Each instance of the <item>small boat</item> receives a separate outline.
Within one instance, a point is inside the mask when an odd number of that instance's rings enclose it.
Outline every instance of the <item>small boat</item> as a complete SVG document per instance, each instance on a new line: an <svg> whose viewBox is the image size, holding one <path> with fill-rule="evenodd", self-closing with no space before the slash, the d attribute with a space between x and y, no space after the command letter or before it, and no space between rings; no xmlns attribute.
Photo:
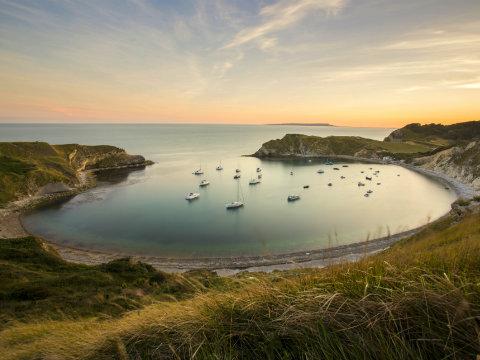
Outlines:
<svg viewBox="0 0 480 360"><path fill-rule="evenodd" d="M194 171L193 174L196 175L200 175L204 174L204 173L202 169L198 169Z"/></svg>
<svg viewBox="0 0 480 360"><path fill-rule="evenodd" d="M235 174L233 178L236 179L240 179L241 175L240 174L236 174L236 176Z"/></svg>
<svg viewBox="0 0 480 360"><path fill-rule="evenodd" d="M364 171L361 171L361 173L364 173Z"/></svg>
<svg viewBox="0 0 480 360"><path fill-rule="evenodd" d="M397 174L398 177L400 177L400 174Z"/></svg>
<svg viewBox="0 0 480 360"><path fill-rule="evenodd" d="M361 182L358 182L358 186L361 187L361 186L365 186L365 184Z"/></svg>
<svg viewBox="0 0 480 360"><path fill-rule="evenodd" d="M332 186L332 183L328 183L328 186Z"/></svg>
<svg viewBox="0 0 480 360"><path fill-rule="evenodd" d="M377 182L377 185L381 185L381 183L379 182Z"/></svg>
<svg viewBox="0 0 480 360"><path fill-rule="evenodd" d="M293 170L292 172L291 170L290 175L294 175Z"/></svg>
<svg viewBox="0 0 480 360"><path fill-rule="evenodd" d="M372 190L368 190L367 193L370 194L374 192Z"/></svg>
<svg viewBox="0 0 480 360"><path fill-rule="evenodd" d="M309 164L311 162L313 161L310 159L308 159Z"/></svg>
<svg viewBox="0 0 480 360"><path fill-rule="evenodd" d="M223 170L223 168L221 164L219 164L216 168L217 171L219 171Z"/></svg>
<svg viewBox="0 0 480 360"><path fill-rule="evenodd" d="M367 193L364 194L365 197L369 197L369 194Z"/></svg>
<svg viewBox="0 0 480 360"><path fill-rule="evenodd" d="M333 170L341 170L339 168L335 167L334 166Z"/></svg>
<svg viewBox="0 0 480 360"><path fill-rule="evenodd" d="M199 185L200 187L204 187L209 185L210 184L209 181L205 180L202 180Z"/></svg>
<svg viewBox="0 0 480 360"><path fill-rule="evenodd" d="M372 170L374 168L370 167L369 170Z"/></svg>
<svg viewBox="0 0 480 360"><path fill-rule="evenodd" d="M263 170L259 167L257 167L256 171L259 172L261 172Z"/></svg>
<svg viewBox="0 0 480 360"><path fill-rule="evenodd" d="M304 185L303 187L304 189L308 189L309 187L309 185Z"/></svg>
<svg viewBox="0 0 480 360"><path fill-rule="evenodd" d="M345 179L345 176L341 176L341 179Z"/></svg>
<svg viewBox="0 0 480 360"><path fill-rule="evenodd" d="M235 202L228 203L224 206L226 206L226 209L234 209L239 208L244 206L244 203L239 201L233 201Z"/></svg>
<svg viewBox="0 0 480 360"><path fill-rule="evenodd" d="M191 192L186 195L185 199L191 201L189 200L193 200L199 198L200 194L198 193L193 193Z"/></svg>
<svg viewBox="0 0 480 360"><path fill-rule="evenodd" d="M261 182L260 180L256 178L252 178L249 182L249 185L256 185L260 183Z"/></svg>
<svg viewBox="0 0 480 360"><path fill-rule="evenodd" d="M323 174L324 172L324 170L320 169L316 172L319 174Z"/></svg>
<svg viewBox="0 0 480 360"><path fill-rule="evenodd" d="M348 165L342 165L342 167L346 168L350 166Z"/></svg>
<svg viewBox="0 0 480 360"><path fill-rule="evenodd" d="M235 171L236 173L240 173L241 171L241 170L237 168Z"/></svg>
<svg viewBox="0 0 480 360"><path fill-rule="evenodd" d="M258 176L258 179L260 179L262 178L262 174L258 174L257 178Z"/></svg>
<svg viewBox="0 0 480 360"><path fill-rule="evenodd" d="M366 176L366 180L367 180L371 181L372 179L372 177L370 177Z"/></svg>
<svg viewBox="0 0 480 360"><path fill-rule="evenodd" d="M298 195L290 195L287 197L287 201L290 202L295 201L300 199L300 196Z"/></svg>
<svg viewBox="0 0 480 360"><path fill-rule="evenodd" d="M240 182L237 182L237 200L226 204L225 206L227 210L232 210L237 209L244 206L244 204L241 200L240 202L240 193L241 189L240 186ZM243 192L242 194L242 199L243 197Z"/></svg>
<svg viewBox="0 0 480 360"><path fill-rule="evenodd" d="M327 160L325 164L326 165L333 165L333 162L328 160Z"/></svg>

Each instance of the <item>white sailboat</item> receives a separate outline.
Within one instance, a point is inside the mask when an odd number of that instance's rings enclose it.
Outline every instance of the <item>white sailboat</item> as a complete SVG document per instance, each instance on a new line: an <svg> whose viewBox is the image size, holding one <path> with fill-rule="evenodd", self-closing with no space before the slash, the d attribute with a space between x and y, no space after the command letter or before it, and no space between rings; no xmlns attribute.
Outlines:
<svg viewBox="0 0 480 360"><path fill-rule="evenodd" d="M260 183L261 181L257 178L253 178L249 181L249 185L256 185Z"/></svg>
<svg viewBox="0 0 480 360"><path fill-rule="evenodd" d="M200 194L199 193L195 193L191 192L186 195L185 199L189 201L192 200L199 198Z"/></svg>
<svg viewBox="0 0 480 360"><path fill-rule="evenodd" d="M204 173L202 169L201 170L201 166L199 166L199 168L192 173L195 175L203 175Z"/></svg>
<svg viewBox="0 0 480 360"><path fill-rule="evenodd" d="M209 181L205 180L202 180L199 185L200 187L204 187L209 185L210 184Z"/></svg>
<svg viewBox="0 0 480 360"><path fill-rule="evenodd" d="M237 200L235 201L230 202L225 205L227 210L230 209L236 209L244 206L244 202L240 201L240 193L241 187L240 189L240 184L238 181L237 186ZM243 195L242 193L242 197L243 199Z"/></svg>

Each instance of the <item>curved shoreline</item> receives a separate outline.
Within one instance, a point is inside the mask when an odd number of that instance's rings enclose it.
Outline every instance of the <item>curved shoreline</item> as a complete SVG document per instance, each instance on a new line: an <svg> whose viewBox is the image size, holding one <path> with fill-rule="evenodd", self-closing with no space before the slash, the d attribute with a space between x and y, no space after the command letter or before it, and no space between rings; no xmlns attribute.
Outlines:
<svg viewBox="0 0 480 360"><path fill-rule="evenodd" d="M104 263L122 257L131 257L151 265L160 270L171 272L180 272L198 269L216 270L220 275L229 275L241 271L269 271L305 267L323 267L337 262L353 261L370 254L384 250L396 242L407 237L414 235L429 224L396 234L375 239L330 248L273 255L259 256L229 257L195 258L176 258L156 256L134 255L126 253L77 248L52 242L46 239L42 239L56 250L63 259L73 262L94 265ZM387 162L381 160L357 158L348 156L330 156L329 158L340 160L345 160L368 163L388 164L402 166L410 170L435 179L451 187L459 197L470 198L475 194L474 190L466 184L461 183L442 174L401 163ZM29 235L21 224L20 218L25 209L16 212L15 216L23 232L18 237ZM437 221L448 215L448 212L435 221ZM86 188L78 189L77 193L84 191ZM294 157L303 159L309 157ZM325 158L323 157L310 157L313 158ZM73 195L68 193L68 197Z"/></svg>

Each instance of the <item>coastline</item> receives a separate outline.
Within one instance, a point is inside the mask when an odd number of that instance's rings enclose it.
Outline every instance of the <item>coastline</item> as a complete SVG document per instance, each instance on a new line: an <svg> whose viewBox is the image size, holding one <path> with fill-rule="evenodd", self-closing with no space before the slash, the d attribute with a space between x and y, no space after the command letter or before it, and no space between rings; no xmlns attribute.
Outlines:
<svg viewBox="0 0 480 360"><path fill-rule="evenodd" d="M175 272L181 272L198 269L216 270L218 274L227 276L240 271L268 271L307 267L322 267L341 262L350 261L355 261L363 257L386 249L393 244L422 230L427 224L416 228L396 234L375 239L323 249L296 252L276 255L232 257L192 258L175 258L139 255L135 255L119 252L107 252L91 249L83 249L54 243L46 239L42 239L57 251L62 258L67 261L92 265L96 265L124 257L130 257L149 264L162 271ZM71 191L57 194L26 198L17 201L0 210L0 238L12 238L30 236L23 227L21 221L22 214L37 208L56 202L63 201L88 189L97 186L93 175L98 169L79 173L80 185ZM333 159L371 163L399 165L439 181L453 189L459 198L472 198L476 192L468 185L450 178L444 174L435 172L399 162L386 161L375 159L366 159L349 156L328 156ZM441 217L437 221L448 215L448 212ZM307 157L291 157L295 158L309 158Z"/></svg>

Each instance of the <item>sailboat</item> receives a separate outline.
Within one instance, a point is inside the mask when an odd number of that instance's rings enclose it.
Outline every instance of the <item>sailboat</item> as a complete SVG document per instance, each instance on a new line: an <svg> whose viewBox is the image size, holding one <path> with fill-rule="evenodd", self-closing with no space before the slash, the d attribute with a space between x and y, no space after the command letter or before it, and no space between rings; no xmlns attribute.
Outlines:
<svg viewBox="0 0 480 360"><path fill-rule="evenodd" d="M241 187L240 189L240 184L238 181L237 186L237 200L232 202L228 203L225 205L227 210L230 209L236 209L244 206L244 204L241 200L240 202L240 193ZM242 193L242 197L243 199L243 195Z"/></svg>
<svg viewBox="0 0 480 360"><path fill-rule="evenodd" d="M216 168L217 171L219 171L223 170L223 165L222 167L221 161L218 166Z"/></svg>
<svg viewBox="0 0 480 360"><path fill-rule="evenodd" d="M249 185L255 185L260 183L261 182L260 179L256 178L252 178L249 182Z"/></svg>
<svg viewBox="0 0 480 360"><path fill-rule="evenodd" d="M192 173L195 175L203 175L204 173L202 169L201 168L201 164L200 167Z"/></svg>

